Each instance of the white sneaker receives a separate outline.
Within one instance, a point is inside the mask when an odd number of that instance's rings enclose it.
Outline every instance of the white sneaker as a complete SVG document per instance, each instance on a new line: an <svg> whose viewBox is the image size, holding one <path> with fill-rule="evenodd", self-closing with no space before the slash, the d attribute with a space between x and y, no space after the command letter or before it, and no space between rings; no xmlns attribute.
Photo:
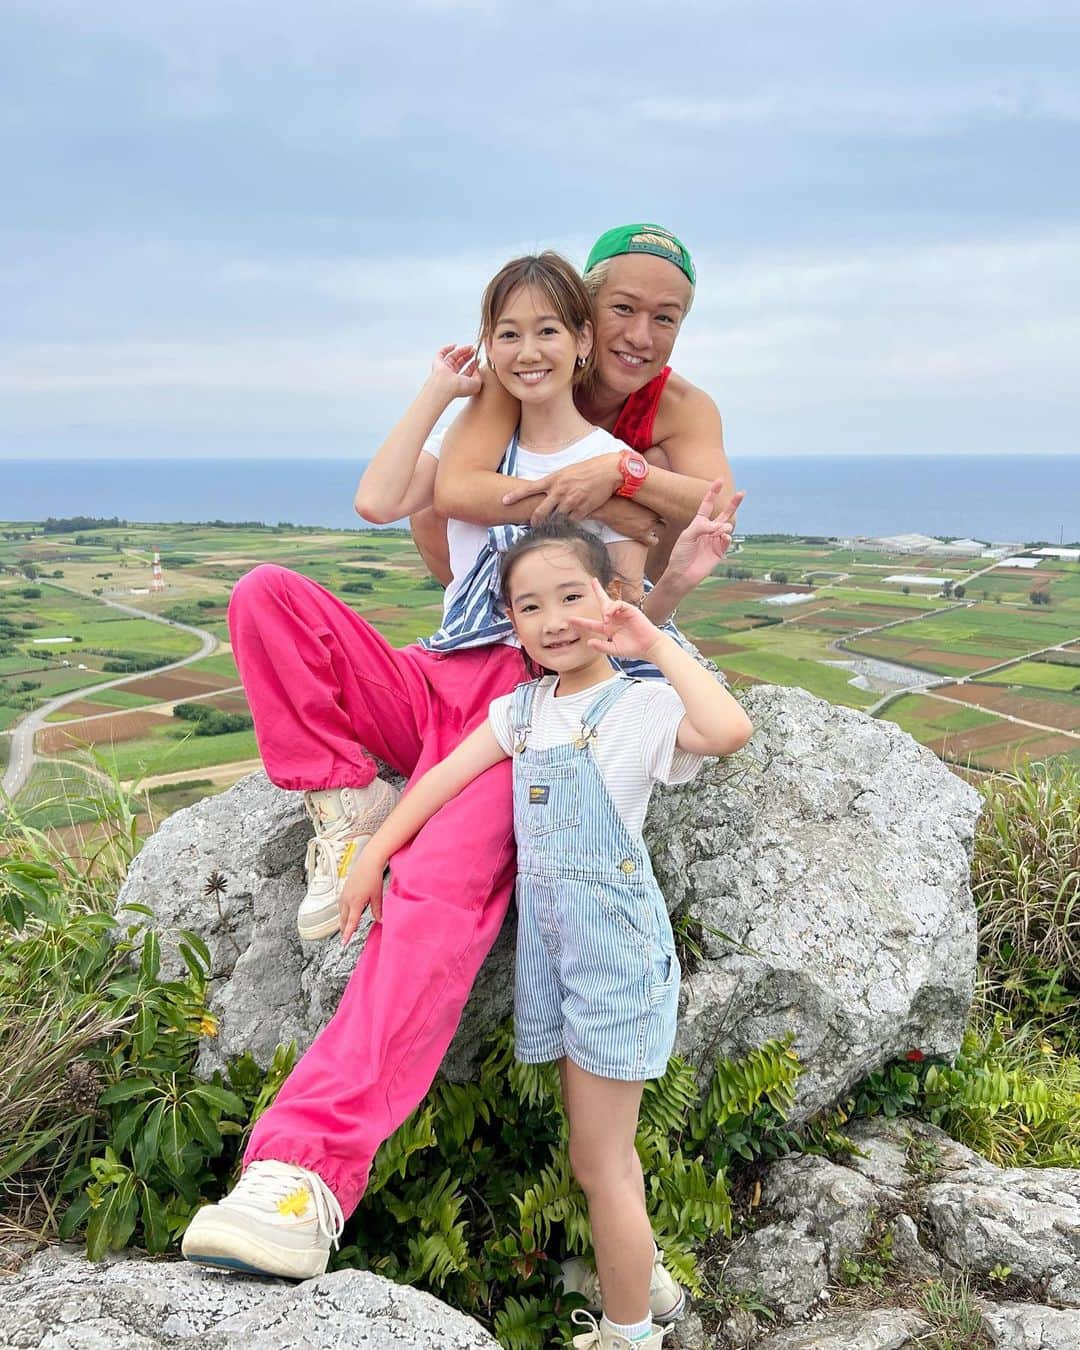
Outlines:
<svg viewBox="0 0 1080 1350"><path fill-rule="evenodd" d="M630 1341L610 1328L604 1318L598 1324L593 1316L579 1308L571 1313L571 1319L576 1325L589 1327L585 1333L574 1335L571 1343L575 1350L663 1350L662 1342L672 1329L654 1323L648 1336L643 1340Z"/></svg>
<svg viewBox="0 0 1080 1350"><path fill-rule="evenodd" d="M350 869L363 847L393 809L401 794L388 783L376 777L365 788L346 788L304 793L305 804L317 832L309 843L305 863L307 891L299 909L297 920L300 936L310 941L331 936L340 929L339 899Z"/></svg>
<svg viewBox="0 0 1080 1350"><path fill-rule="evenodd" d="M655 1323L666 1326L681 1317L686 1307L686 1294L663 1265L663 1253L656 1249L649 1290L650 1312ZM578 1294L585 1298L590 1312L599 1315L602 1307L599 1280L594 1268L582 1258L572 1258L562 1263L560 1288L565 1292Z"/></svg>
<svg viewBox="0 0 1080 1350"><path fill-rule="evenodd" d="M218 1203L205 1206L194 1215L182 1239L182 1253L191 1262L240 1271L303 1280L325 1273L332 1245L336 1246L344 1226L342 1211L334 1195L318 1175L301 1167L264 1159L250 1164L233 1190Z"/></svg>

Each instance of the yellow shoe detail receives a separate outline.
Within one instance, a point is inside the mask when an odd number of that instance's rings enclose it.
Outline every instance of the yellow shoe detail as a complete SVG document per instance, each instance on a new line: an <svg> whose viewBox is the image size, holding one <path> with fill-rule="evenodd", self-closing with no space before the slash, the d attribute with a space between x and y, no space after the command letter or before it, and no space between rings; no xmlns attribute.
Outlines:
<svg viewBox="0 0 1080 1350"><path fill-rule="evenodd" d="M343 852L342 857L337 870L339 878L345 878L354 858L357 847L357 840L351 840L346 846Z"/></svg>
<svg viewBox="0 0 1080 1350"><path fill-rule="evenodd" d="M310 1200L310 1194L306 1188L300 1187L283 1198L278 1202L276 1207L279 1214L285 1217L293 1215L299 1218L304 1216L308 1208Z"/></svg>

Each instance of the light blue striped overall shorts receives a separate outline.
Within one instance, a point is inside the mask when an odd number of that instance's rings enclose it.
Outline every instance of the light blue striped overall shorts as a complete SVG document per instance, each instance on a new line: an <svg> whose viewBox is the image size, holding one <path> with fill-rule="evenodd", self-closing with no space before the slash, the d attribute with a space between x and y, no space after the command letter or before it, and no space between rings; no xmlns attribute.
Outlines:
<svg viewBox="0 0 1080 1350"><path fill-rule="evenodd" d="M640 1081L664 1074L676 1031L680 973L669 917L641 835L634 836L617 813L590 748L600 734L618 734L616 717L602 730L604 718L635 681L625 677L607 685L587 711L577 741L537 751L527 746L538 682L518 686L512 702L514 814L518 866L516 891L518 918L515 1006L516 1057L523 1063L543 1063L566 1056L585 1071L615 1080Z"/></svg>

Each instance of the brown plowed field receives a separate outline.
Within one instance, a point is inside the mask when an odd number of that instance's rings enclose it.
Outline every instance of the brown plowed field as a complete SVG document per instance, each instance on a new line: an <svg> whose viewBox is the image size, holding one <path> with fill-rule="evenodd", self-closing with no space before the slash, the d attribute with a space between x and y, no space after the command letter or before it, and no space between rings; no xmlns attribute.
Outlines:
<svg viewBox="0 0 1080 1350"><path fill-rule="evenodd" d="M904 659L915 664L926 662L948 666L964 671L977 671L996 664L994 658L958 652L954 650L928 647L909 648Z"/></svg>
<svg viewBox="0 0 1080 1350"><path fill-rule="evenodd" d="M169 713L133 710L108 717L100 717L71 726L60 724L42 729L35 738L35 746L38 753L50 754L87 744L113 743L142 737L161 724L176 724Z"/></svg>
<svg viewBox="0 0 1080 1350"><path fill-rule="evenodd" d="M249 711L247 699L242 691L237 691L213 696L199 700L200 703L225 712L234 712L245 713Z"/></svg>
<svg viewBox="0 0 1080 1350"><path fill-rule="evenodd" d="M953 700L1068 731L1080 730L1080 702L1072 704L1015 693L1006 686L968 685L945 687L934 692Z"/></svg>
<svg viewBox="0 0 1080 1350"><path fill-rule="evenodd" d="M236 683L235 678L199 673L170 672L162 675L151 675L128 684L123 687L133 693L161 701L182 700L228 688Z"/></svg>
<svg viewBox="0 0 1080 1350"><path fill-rule="evenodd" d="M721 666L721 670L731 685L741 685L750 686L766 683L762 679L737 671L726 669Z"/></svg>
<svg viewBox="0 0 1080 1350"><path fill-rule="evenodd" d="M96 703L88 700L77 700L67 705L61 710L69 717L83 717L96 716L100 714L110 714L116 711L116 706Z"/></svg>

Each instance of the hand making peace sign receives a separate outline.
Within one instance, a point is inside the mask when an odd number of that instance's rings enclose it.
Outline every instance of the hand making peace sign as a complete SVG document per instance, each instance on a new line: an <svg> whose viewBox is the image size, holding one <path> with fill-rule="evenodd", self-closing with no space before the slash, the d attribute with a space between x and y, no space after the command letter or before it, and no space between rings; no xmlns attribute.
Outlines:
<svg viewBox="0 0 1080 1350"><path fill-rule="evenodd" d="M697 513L675 541L668 564L668 570L681 575L689 590L709 575L727 553L731 543L734 527L734 518L746 494L742 491L735 493L726 507L713 520L712 516L723 485L722 480L716 480L710 485L703 498Z"/></svg>

